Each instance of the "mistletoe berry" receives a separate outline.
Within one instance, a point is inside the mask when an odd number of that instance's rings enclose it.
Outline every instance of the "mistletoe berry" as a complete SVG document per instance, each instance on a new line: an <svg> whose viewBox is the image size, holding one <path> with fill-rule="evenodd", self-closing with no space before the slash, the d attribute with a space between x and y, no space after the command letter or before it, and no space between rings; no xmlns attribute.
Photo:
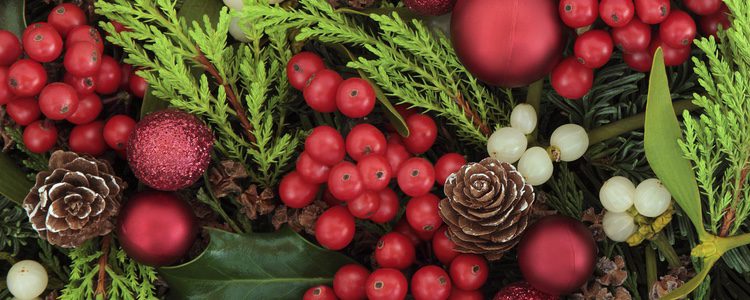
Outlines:
<svg viewBox="0 0 750 300"><path fill-rule="evenodd" d="M44 267L38 262L31 260L23 260L13 264L6 277L7 290L17 299L34 299L38 297L46 290L48 282L48 274Z"/></svg>
<svg viewBox="0 0 750 300"><path fill-rule="evenodd" d="M602 227L608 238L616 242L625 242L632 234L636 232L637 227L632 216L626 212L613 212L609 211L604 214L602 221Z"/></svg>
<svg viewBox="0 0 750 300"><path fill-rule="evenodd" d="M579 125L575 124L567 124L559 127L552 133L550 140L552 156L555 161L565 161L567 162L576 160L583 156L588 148L589 142L588 135L585 129Z"/></svg>
<svg viewBox="0 0 750 300"><path fill-rule="evenodd" d="M602 205L607 211L619 213L627 211L631 207L633 206L636 187L629 179L621 176L615 176L604 182L599 193L599 198Z"/></svg>
<svg viewBox="0 0 750 300"><path fill-rule="evenodd" d="M504 127L497 130L488 138L487 149L489 156L501 162L514 163L519 160L526 150L528 141L525 135L520 129L513 127Z"/></svg>
<svg viewBox="0 0 750 300"><path fill-rule="evenodd" d="M528 149L519 160L518 165L518 170L524 177L529 185L537 186L543 184L549 180L553 173L553 168L552 161L547 151L543 148L537 146Z"/></svg>
<svg viewBox="0 0 750 300"><path fill-rule="evenodd" d="M513 108L510 118L510 123L511 127L520 130L524 134L530 134L536 129L537 123L537 113L533 106L529 105L531 104L522 103Z"/></svg>
<svg viewBox="0 0 750 300"><path fill-rule="evenodd" d="M634 197L634 205L639 214L648 217L657 217L666 211L671 204L672 197L670 192L658 179L652 178L642 182L636 187Z"/></svg>

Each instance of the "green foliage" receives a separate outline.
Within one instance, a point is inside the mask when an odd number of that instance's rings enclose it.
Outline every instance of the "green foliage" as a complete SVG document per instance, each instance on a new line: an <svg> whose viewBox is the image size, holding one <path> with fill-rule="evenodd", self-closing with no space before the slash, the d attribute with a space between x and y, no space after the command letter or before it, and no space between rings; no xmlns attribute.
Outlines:
<svg viewBox="0 0 750 300"><path fill-rule="evenodd" d="M32 229L25 211L21 208L4 197L0 196L0 251L9 253L14 256L18 254L23 246L27 245L29 240L37 237L37 233Z"/></svg>
<svg viewBox="0 0 750 300"><path fill-rule="evenodd" d="M580 219L583 211L583 195L576 182L577 178L574 173L570 171L566 163L561 163L555 170L554 175L549 184L552 190L548 195L548 204L553 208L562 214L575 219Z"/></svg>
<svg viewBox="0 0 750 300"><path fill-rule="evenodd" d="M12 127L5 127L5 132L8 133L11 138L14 142L16 149L22 152L26 158L21 161L24 166L34 171L33 173L29 173L29 179L33 181L35 180L35 173L41 171L48 169L48 164L49 158L47 154L34 153L28 150L25 146L23 141L22 132L20 128Z"/></svg>

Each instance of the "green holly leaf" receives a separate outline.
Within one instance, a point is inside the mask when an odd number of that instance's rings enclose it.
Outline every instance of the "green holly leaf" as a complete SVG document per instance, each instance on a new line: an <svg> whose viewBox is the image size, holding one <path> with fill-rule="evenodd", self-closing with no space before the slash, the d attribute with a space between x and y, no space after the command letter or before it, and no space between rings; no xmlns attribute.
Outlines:
<svg viewBox="0 0 750 300"><path fill-rule="evenodd" d="M26 25L25 14L25 0L4 0L0 2L0 29L8 30L20 37Z"/></svg>
<svg viewBox="0 0 750 300"><path fill-rule="evenodd" d="M31 188L33 187L33 183L28 180L24 171L9 157L4 153L0 152L0 178L0 194L20 205L21 204Z"/></svg>
<svg viewBox="0 0 750 300"><path fill-rule="evenodd" d="M193 261L178 266L161 268L160 273L170 286L170 297L178 299L300 299L306 290L312 286L331 283L333 276L340 266L355 262L343 254L323 249L312 244L290 229L285 228L273 233L234 234L216 229L208 228L210 243L207 249Z"/></svg>

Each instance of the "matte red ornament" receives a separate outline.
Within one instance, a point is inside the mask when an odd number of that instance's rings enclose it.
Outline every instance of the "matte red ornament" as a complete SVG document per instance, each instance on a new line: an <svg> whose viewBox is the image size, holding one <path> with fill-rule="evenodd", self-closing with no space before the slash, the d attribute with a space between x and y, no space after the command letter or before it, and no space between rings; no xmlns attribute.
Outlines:
<svg viewBox="0 0 750 300"><path fill-rule="evenodd" d="M561 56L564 43L563 27L558 12L557 1L547 0L458 0L453 10L451 22L451 35L454 47L461 62L477 78L490 84L505 87L518 87L527 85L542 78L552 70Z"/></svg>
<svg viewBox="0 0 750 300"><path fill-rule="evenodd" d="M552 296L538 290L533 287L527 282L521 281L506 286L496 294L493 298L493 300L555 300L560 299L556 296Z"/></svg>
<svg viewBox="0 0 750 300"><path fill-rule="evenodd" d="M162 266L171 264L176 262L185 255L194 242L198 232L196 218L190 206L184 201L172 193L155 191L139 192L131 197L123 206L119 218L117 229L118 238L123 248L130 257L141 263L152 266Z"/></svg>
<svg viewBox="0 0 750 300"><path fill-rule="evenodd" d="M549 216L538 221L526 231L518 247L518 258L519 266L527 282L537 289L548 294L555 295L567 294L579 289L593 274L596 258L597 248L591 232L580 222L571 218L560 216Z"/></svg>
<svg viewBox="0 0 750 300"><path fill-rule="evenodd" d="M424 15L429 15L436 16L446 14L452 10L457 0L404 0L404 4L411 10L419 14Z"/></svg>
<svg viewBox="0 0 750 300"><path fill-rule="evenodd" d="M205 171L210 161L210 154L213 144L213 136L209 128L196 117L188 113L169 109L150 114L141 120L136 126L128 141L127 154L127 160L136 177L145 184L157 190L170 191L178 190L189 186L196 182Z"/></svg>

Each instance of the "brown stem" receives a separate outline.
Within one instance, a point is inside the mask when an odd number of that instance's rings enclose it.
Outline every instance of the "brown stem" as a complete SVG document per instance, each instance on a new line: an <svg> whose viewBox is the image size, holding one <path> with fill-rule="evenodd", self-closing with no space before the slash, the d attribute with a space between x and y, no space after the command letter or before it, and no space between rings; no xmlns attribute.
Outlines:
<svg viewBox="0 0 750 300"><path fill-rule="evenodd" d="M106 298L106 272L108 257L111 241L111 235L108 235L103 238L101 252L102 250L102 255L100 256L98 264L99 264L98 276L97 287L95 293L97 296L101 295L101 299Z"/></svg>
<svg viewBox="0 0 750 300"><path fill-rule="evenodd" d="M482 120L476 112L470 107L469 103L465 101L463 96L460 92L456 98L456 100L466 116L471 119L475 126L479 128L480 132L486 136L490 136L491 132L489 128Z"/></svg>
<svg viewBox="0 0 750 300"><path fill-rule="evenodd" d="M720 236L724 237L728 236L731 228L731 226L735 219L736 207L740 200L741 196L741 191L750 171L750 165L746 164L741 172L737 188L736 188L733 202L731 206L727 208L727 211L723 218L723 223L720 232Z"/></svg>

